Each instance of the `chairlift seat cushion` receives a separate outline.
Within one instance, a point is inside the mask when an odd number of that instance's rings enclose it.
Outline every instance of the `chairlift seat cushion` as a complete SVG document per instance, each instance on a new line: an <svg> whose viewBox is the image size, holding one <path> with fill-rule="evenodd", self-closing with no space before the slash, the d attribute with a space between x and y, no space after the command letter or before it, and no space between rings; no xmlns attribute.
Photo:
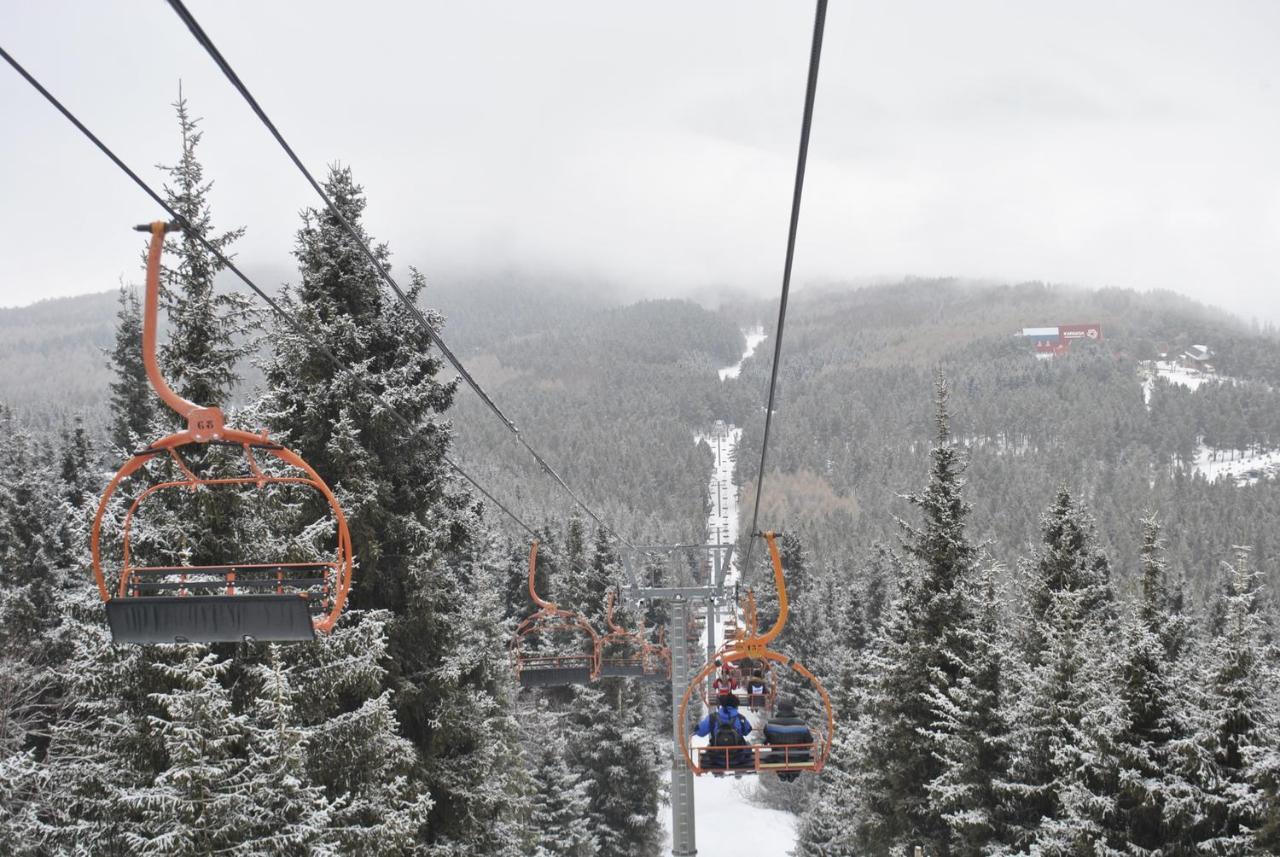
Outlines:
<svg viewBox="0 0 1280 857"><path fill-rule="evenodd" d="M116 597L105 605L114 641L118 643L161 643L190 642L194 643L241 642L248 638L258 641L308 641L316 638L307 599L295 594L251 594L253 595Z"/></svg>
<svg viewBox="0 0 1280 857"><path fill-rule="evenodd" d="M531 669L527 668L520 670L520 682L523 687L543 687L586 684L591 684L591 669L588 665L580 667L556 667Z"/></svg>

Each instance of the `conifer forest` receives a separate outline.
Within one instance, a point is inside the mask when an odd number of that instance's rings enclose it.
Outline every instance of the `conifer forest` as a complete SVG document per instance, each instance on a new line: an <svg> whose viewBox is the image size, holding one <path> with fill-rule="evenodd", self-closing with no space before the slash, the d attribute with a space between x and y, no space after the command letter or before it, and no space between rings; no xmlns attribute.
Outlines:
<svg viewBox="0 0 1280 857"><path fill-rule="evenodd" d="M237 267L252 228L227 216L209 150L221 129L181 87L165 115L170 157L135 181L155 189L150 225L117 224L123 280L86 283L84 293L0 310L0 857L178 857L690 857L696 819L698 853L782 857L1248 857L1280 853L1280 330L1169 291L929 275L807 283L787 298L826 3L819 0L782 300L745 291L632 300L583 279L518 271L440 277L407 263L376 229L383 200L363 185L361 161L335 161L315 175L316 197L292 222L291 257L279 283ZM183 3L170 3L199 46L225 64Z"/></svg>

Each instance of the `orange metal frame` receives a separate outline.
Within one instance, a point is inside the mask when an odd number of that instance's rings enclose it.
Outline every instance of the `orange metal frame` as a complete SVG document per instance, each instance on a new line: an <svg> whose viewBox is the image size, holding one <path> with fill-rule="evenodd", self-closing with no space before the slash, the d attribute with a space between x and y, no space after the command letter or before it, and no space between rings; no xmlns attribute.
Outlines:
<svg viewBox="0 0 1280 857"><path fill-rule="evenodd" d="M599 636L581 613L561 609L554 603L546 601L537 594L535 582L537 554L539 543L536 539L532 544L529 557L528 588L532 600L539 609L521 622L517 627L511 643L517 679L525 669L589 666L591 681L599 678L601 645ZM524 641L531 636L553 633L566 630L584 633L591 642L591 651L578 654L556 655L532 655L522 652Z"/></svg>
<svg viewBox="0 0 1280 857"><path fill-rule="evenodd" d="M780 667L788 667L812 685L822 700L824 712L823 722L813 731L815 738L813 745L774 745L752 744L734 747L694 747L691 742L689 704L698 690L717 669L714 660L708 662L694 678L682 697L679 718L683 732L681 748L690 769L695 775L710 773L749 773L820 772L829 756L834 734L834 715L828 693L816 676L800 663L768 648L784 628L789 612L789 604L780 554L777 546L775 533L766 531L763 535L768 545L779 599L779 614L772 627L765 633L759 635L753 624L740 640L731 641L721 656L730 660L750 659L758 663L775 663ZM727 761L740 758L741 762L724 767L708 766L702 763L723 752ZM807 751L811 757L806 761L792 760L792 756ZM750 753L750 764L744 757Z"/></svg>
<svg viewBox="0 0 1280 857"><path fill-rule="evenodd" d="M106 487L94 518L91 533L92 569L102 602L117 598L141 597L134 585L145 573L170 573L175 576L194 575L203 578L222 575L228 597L237 594L236 571L297 568L324 568L321 597L317 600L320 613L312 619L316 631L329 632L341 615L352 582L353 554L347 522L336 497L316 471L294 452L270 441L265 433L255 434L226 427L222 412L216 407L206 407L190 402L173 391L162 376L156 358L156 348L160 258L166 233L176 227L157 221L142 229L150 232L142 345L144 365L151 385L164 403L187 420L187 428L156 441L125 463ZM309 487L324 497L336 522L337 534L334 559L320 563L235 564L209 567L181 566L147 567L132 564L130 536L136 513L146 499L159 491L184 488L191 490L223 486L252 485L262 488L269 484L289 484ZM112 497L123 482L158 456L173 460L184 478L149 486L132 502L125 518L122 535L123 555L119 576L112 586L102 563L102 526ZM196 476L178 453L183 446L214 442L243 447L250 476L209 478ZM272 476L261 470L252 450L258 449L301 472L303 476ZM310 597L304 591L298 597Z"/></svg>

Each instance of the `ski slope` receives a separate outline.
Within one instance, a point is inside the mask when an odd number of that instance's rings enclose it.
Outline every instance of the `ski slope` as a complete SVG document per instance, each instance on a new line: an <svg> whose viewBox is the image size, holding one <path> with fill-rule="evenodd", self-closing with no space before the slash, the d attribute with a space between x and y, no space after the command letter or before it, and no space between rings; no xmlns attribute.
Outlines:
<svg viewBox="0 0 1280 857"><path fill-rule="evenodd" d="M742 777L703 775L694 778L695 826L698 857L740 857L745 852L762 857L784 857L795 847L797 817L791 813L755 805L750 797L756 788L756 777L752 775ZM707 521L708 544L735 544L739 534L739 495L733 479L735 457L742 429L718 420L710 433L696 436L695 442L707 441L715 457L708 487L711 508ZM746 332L746 351L736 365L719 369L720 380L737 377L743 363L766 337L761 327ZM710 633L712 645L717 647L723 642L732 619L726 614L716 626L706 622L700 644L705 652ZM741 711L752 725L751 739L763 733L763 719L745 708ZM664 853L669 853L672 846L669 811L662 814L664 832ZM730 588L737 584L739 567L735 556L726 572L725 585ZM705 743L706 739L695 739L695 743Z"/></svg>
<svg viewBox="0 0 1280 857"><path fill-rule="evenodd" d="M746 348L740 360L734 365L718 370L719 379L723 381L730 378L738 378L743 364L753 353L756 349L767 337L762 325L758 325L749 331L744 331L746 338Z"/></svg>
<svg viewBox="0 0 1280 857"><path fill-rule="evenodd" d="M755 788L754 778L746 775L742 778L703 776L695 778L696 832L698 857L742 857L745 853L758 857L785 857L795 846L797 817L790 813L754 805L749 796ZM670 853L672 844L670 830L670 812L662 813L664 828L663 853Z"/></svg>

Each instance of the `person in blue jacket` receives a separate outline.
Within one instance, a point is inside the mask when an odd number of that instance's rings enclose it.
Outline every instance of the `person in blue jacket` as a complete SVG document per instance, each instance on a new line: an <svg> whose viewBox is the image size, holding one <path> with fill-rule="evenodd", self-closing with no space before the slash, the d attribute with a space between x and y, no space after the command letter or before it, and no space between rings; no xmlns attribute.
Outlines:
<svg viewBox="0 0 1280 857"><path fill-rule="evenodd" d="M738 712L736 695L723 693L718 699L719 707L700 721L695 731L696 736L711 738L709 747L747 747L746 737L752 730L750 722ZM701 767L712 768L751 766L751 750L711 750L702 750Z"/></svg>
<svg viewBox="0 0 1280 857"><path fill-rule="evenodd" d="M811 731L797 715L793 703L789 700L783 700L778 703L776 715L767 722L764 729L765 743L774 748L762 761L777 764L808 764L812 759L811 751L814 741ZM795 771L783 771L778 774L780 781L794 781L800 774Z"/></svg>

